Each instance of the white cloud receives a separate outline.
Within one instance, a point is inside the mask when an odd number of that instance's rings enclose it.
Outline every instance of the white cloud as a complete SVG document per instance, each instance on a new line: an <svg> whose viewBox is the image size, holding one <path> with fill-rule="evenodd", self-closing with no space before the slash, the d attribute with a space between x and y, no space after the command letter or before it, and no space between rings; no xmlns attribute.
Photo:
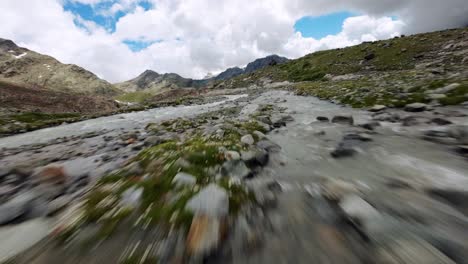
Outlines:
<svg viewBox="0 0 468 264"><path fill-rule="evenodd" d="M0 17L0 37L9 38L26 47L53 56L66 63L74 63L84 67L111 81L122 81L133 77L148 68L161 72L176 72L184 76L201 78L208 72L218 72L228 67L243 65L258 57L274 53L295 58L317 50L341 47L379 39L389 38L399 34L434 30L467 24L468 4L467 0L447 0L442 2L437 0L315 0L223 0L152 0L152 10L145 10L137 5L141 0L13 0L0 2L2 13ZM300 18L307 15L320 15L344 10L366 14L346 19L341 32L321 39L305 38L299 33L294 32L293 25ZM115 32L110 32L90 21L86 21L77 15L63 10L63 1L72 1L95 6L105 1L111 4L109 10L97 10L101 15L112 16L119 11L128 13L117 21ZM122 40L160 41L139 52L132 52Z"/></svg>

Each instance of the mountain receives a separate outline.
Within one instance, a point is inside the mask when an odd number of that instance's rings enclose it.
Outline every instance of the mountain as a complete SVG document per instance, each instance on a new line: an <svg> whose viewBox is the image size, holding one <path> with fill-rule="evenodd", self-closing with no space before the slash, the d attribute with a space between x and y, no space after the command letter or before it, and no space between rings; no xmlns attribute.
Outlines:
<svg viewBox="0 0 468 264"><path fill-rule="evenodd" d="M278 56L279 55L271 55L264 58L257 59L247 65L244 71L245 74L251 73L264 68L268 66L273 66L275 65L284 63L290 61L287 58Z"/></svg>
<svg viewBox="0 0 468 264"><path fill-rule="evenodd" d="M122 90L126 92L140 92L138 91L152 92L156 93L165 89L179 88L192 87L198 87L204 80L195 80L187 78L184 78L179 75L174 73L170 73L160 74L151 70L147 70L135 78L121 83L115 84L115 86Z"/></svg>
<svg viewBox="0 0 468 264"><path fill-rule="evenodd" d="M13 41L0 38L0 81L2 81L32 88L39 88L59 92L83 94L112 96L118 94L119 90L106 81L101 79L94 74L76 65L70 64L64 64L52 57L45 55L17 46Z"/></svg>
<svg viewBox="0 0 468 264"><path fill-rule="evenodd" d="M224 80L229 79L242 74L244 73L244 70L238 67L234 67L226 70L213 78L216 80Z"/></svg>
<svg viewBox="0 0 468 264"><path fill-rule="evenodd" d="M230 68L220 74L213 79L217 81L227 80L243 74L247 74L252 73L258 70L260 70L268 66L273 66L278 64L282 64L289 61L289 59L275 55L271 55L266 57L257 59L247 65L245 69L242 69L238 67Z"/></svg>

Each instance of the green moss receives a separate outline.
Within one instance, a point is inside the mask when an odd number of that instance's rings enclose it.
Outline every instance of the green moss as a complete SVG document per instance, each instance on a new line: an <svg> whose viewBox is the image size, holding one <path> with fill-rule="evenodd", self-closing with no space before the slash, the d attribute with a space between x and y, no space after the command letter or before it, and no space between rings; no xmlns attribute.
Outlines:
<svg viewBox="0 0 468 264"><path fill-rule="evenodd" d="M451 96L453 97L448 97L440 99L439 98L439 103L443 105L457 105L465 102L468 99L464 96Z"/></svg>
<svg viewBox="0 0 468 264"><path fill-rule="evenodd" d="M59 121L65 119L71 118L75 118L80 116L80 114L74 113L63 113L53 114L49 113L29 112L24 112L26 113L22 113L11 116L12 119L16 121L27 123L32 123L40 121L59 120Z"/></svg>
<svg viewBox="0 0 468 264"><path fill-rule="evenodd" d="M151 93L139 91L135 92L133 92L124 94L116 97L116 100L122 101L123 102L138 103L142 104L143 103L147 100L153 96L153 94Z"/></svg>

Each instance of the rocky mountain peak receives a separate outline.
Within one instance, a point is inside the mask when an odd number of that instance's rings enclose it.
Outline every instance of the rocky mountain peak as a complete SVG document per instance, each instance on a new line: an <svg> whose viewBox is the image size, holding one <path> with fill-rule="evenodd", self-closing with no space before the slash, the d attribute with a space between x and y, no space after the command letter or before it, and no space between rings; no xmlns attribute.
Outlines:
<svg viewBox="0 0 468 264"><path fill-rule="evenodd" d="M11 50L15 50L19 48L13 41L6 39L0 38L0 51L7 52Z"/></svg>

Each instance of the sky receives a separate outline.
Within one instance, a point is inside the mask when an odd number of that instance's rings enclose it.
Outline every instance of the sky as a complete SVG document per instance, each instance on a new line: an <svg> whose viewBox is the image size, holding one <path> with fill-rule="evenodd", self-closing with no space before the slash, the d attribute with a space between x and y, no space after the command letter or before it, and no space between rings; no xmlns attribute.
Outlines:
<svg viewBox="0 0 468 264"><path fill-rule="evenodd" d="M134 78L145 70L150 69L161 73L174 72L186 77L201 78L210 73L218 73L229 67L243 66L257 58L275 54L292 58L297 58L318 50L338 48L358 44L362 42L391 38L398 35L425 32L468 25L468 0L462 0L252 0L0 0L0 25L0 38L11 39L21 46L52 56L65 63L72 63L83 67L111 82L119 82Z"/></svg>

